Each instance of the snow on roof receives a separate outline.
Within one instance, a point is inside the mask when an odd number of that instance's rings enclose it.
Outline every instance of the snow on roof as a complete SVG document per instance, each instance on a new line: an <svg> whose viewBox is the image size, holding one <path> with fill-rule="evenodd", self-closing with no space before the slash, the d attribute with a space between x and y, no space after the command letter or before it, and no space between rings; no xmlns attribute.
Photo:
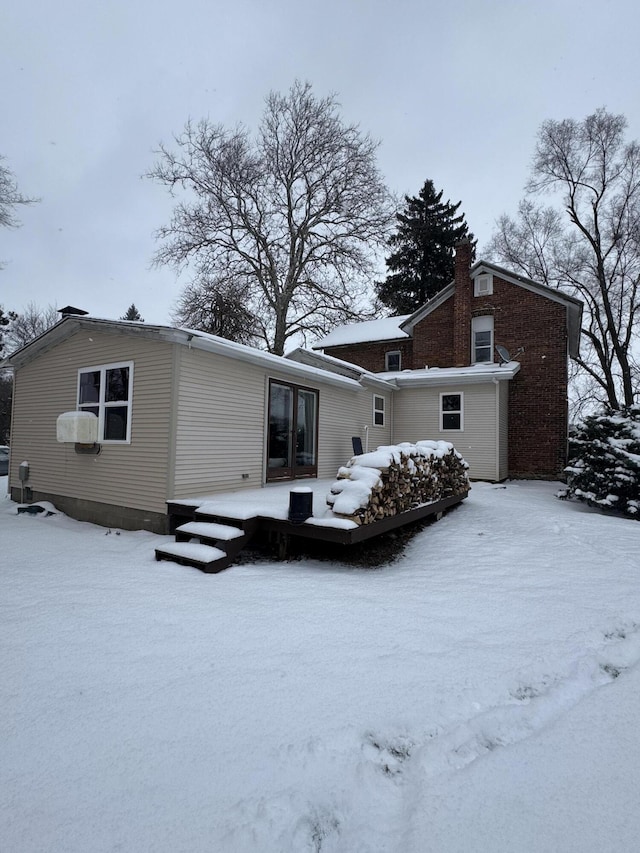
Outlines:
<svg viewBox="0 0 640 853"><path fill-rule="evenodd" d="M400 329L400 325L412 315L403 315L349 324L337 327L328 335L314 345L312 349L322 349L326 347L372 341L392 340L409 338L408 334Z"/></svg>
<svg viewBox="0 0 640 853"><path fill-rule="evenodd" d="M487 363L480 363L465 367L458 367L442 368L434 367L415 370L406 370L395 372L384 372L376 375L381 378L394 383L399 387L416 386L443 385L452 383L461 384L468 384L480 382L501 381L513 379L520 369L520 362L512 361L505 364Z"/></svg>
<svg viewBox="0 0 640 853"><path fill-rule="evenodd" d="M302 376L335 385L349 387L355 390L361 387L358 380L320 367L301 363L252 347L197 330L133 321L124 321L88 316L68 315L35 339L0 362L1 367L18 367L62 340L78 328L125 328L134 334L186 345L209 352L251 363L266 369Z"/></svg>
<svg viewBox="0 0 640 853"><path fill-rule="evenodd" d="M389 383L378 374L368 371L358 365L319 352L315 352L303 348L299 348L287 354L285 358L322 369L337 373L360 381L364 380L367 384L371 384L383 387Z"/></svg>

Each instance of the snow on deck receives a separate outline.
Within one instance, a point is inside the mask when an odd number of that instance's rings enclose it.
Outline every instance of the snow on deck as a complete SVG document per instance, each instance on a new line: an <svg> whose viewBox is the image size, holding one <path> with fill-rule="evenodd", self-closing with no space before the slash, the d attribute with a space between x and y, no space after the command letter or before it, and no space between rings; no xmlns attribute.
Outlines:
<svg viewBox="0 0 640 853"><path fill-rule="evenodd" d="M242 490L206 496L197 496L171 500L170 503L187 506L197 506L200 511L230 519L245 520L259 516L279 520L287 520L289 512L289 500L290 492L299 488L302 484L313 493L313 515L305 524L343 529L352 529L358 526L355 522L336 517L326 503L326 497L335 478L309 479L269 484L262 488Z"/></svg>

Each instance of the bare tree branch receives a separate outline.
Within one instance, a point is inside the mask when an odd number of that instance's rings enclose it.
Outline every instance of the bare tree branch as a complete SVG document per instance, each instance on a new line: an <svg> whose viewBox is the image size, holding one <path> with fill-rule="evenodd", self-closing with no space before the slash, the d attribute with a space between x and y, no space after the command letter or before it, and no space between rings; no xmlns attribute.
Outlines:
<svg viewBox="0 0 640 853"><path fill-rule="evenodd" d="M582 332L582 353L577 361L585 381L575 385L584 396L579 403L596 398L614 409L632 405L637 395L640 369L637 359L640 312L640 148L636 142L625 143L626 118L600 109L582 121L569 120L544 122L539 133L534 158L532 176L526 188L532 194L544 192L559 193L565 216L553 207L541 207L528 198L520 203L517 221L503 216L488 248L490 255L518 269L531 278L562 288L584 301L586 310Z"/></svg>
<svg viewBox="0 0 640 853"><path fill-rule="evenodd" d="M364 312L377 249L381 249L392 221L393 203L374 162L377 144L356 126L343 123L334 97L316 98L309 84L296 82L287 94L272 93L267 96L262 121L254 139L242 125L230 130L207 121L189 122L175 141L177 152L161 145L158 161L147 176L165 185L177 200L170 223L156 232L161 244L155 257L155 264L169 264L178 269L188 266L195 271L195 281L224 281L242 289L242 298L252 317L260 317L264 342L269 350L280 355L291 335L322 334L332 325Z"/></svg>

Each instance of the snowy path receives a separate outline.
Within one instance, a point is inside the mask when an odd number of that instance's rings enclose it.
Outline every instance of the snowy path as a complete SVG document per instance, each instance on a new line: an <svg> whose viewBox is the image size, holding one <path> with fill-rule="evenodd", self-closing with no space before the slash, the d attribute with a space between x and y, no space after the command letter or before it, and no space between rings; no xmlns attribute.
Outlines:
<svg viewBox="0 0 640 853"><path fill-rule="evenodd" d="M640 833L640 739L636 736L640 690L640 526L553 499L554 484L516 483L501 487L477 483L466 503L418 535L398 562L379 570L356 570L312 562L240 566L213 577L152 560L156 537L146 533L112 533L63 518L18 518L7 500L0 509L0 533L3 593L0 599L3 699L0 714L3 747L0 765L0 849L14 853L99 851L321 853L447 853L475 851L635 851Z"/></svg>

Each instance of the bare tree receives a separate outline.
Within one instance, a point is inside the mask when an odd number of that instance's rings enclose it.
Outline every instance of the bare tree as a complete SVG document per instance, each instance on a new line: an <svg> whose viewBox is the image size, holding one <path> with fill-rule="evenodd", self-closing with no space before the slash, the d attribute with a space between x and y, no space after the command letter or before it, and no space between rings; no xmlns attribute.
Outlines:
<svg viewBox="0 0 640 853"><path fill-rule="evenodd" d="M503 215L488 249L491 256L521 271L529 277L566 290L584 301L581 356L576 360L580 370L577 388L581 402L606 402L613 410L633 404L637 392L640 370L634 355L640 320L640 148L636 142L625 143L626 118L600 110L582 120L545 121L539 132L528 193L533 195L545 192L558 194L565 211L536 204L529 198L520 203L517 220Z"/></svg>
<svg viewBox="0 0 640 853"><path fill-rule="evenodd" d="M51 305L41 309L33 303L29 303L21 315L11 311L5 313L0 305L0 356L14 351L24 346L37 337L58 321L60 317L55 307ZM0 370L0 444L8 441L10 428L13 385L12 370Z"/></svg>
<svg viewBox="0 0 640 853"><path fill-rule="evenodd" d="M181 326L206 332L243 344L254 345L265 337L266 331L263 325L247 306L250 302L250 294L235 286L234 282L220 279L203 278L186 286L179 299L173 315L174 322Z"/></svg>
<svg viewBox="0 0 640 853"><path fill-rule="evenodd" d="M19 192L18 187L13 174L9 169L0 162L0 227L18 227L20 223L15 214L16 207L23 205L28 205L37 201L37 199L25 197ZM6 159L0 156L0 161Z"/></svg>
<svg viewBox="0 0 640 853"><path fill-rule="evenodd" d="M37 199L25 197L19 192L18 187L13 174L1 161L5 159L0 155L0 227L17 228L20 224L15 212L17 207L34 203ZM0 261L0 270L4 266Z"/></svg>
<svg viewBox="0 0 640 853"><path fill-rule="evenodd" d="M157 231L163 244L155 256L156 264L169 264L179 269L189 262L195 267L196 279L233 281L239 292L248 294L250 312L262 321L261 337L266 348L281 355L290 337L323 334L330 324L362 316L374 263L374 249L382 247L393 217L392 201L375 164L376 143L356 126L342 122L335 97L315 98L310 85L296 82L287 94L271 93L266 99L262 121L254 139L242 125L231 130L204 120L187 124L182 135L176 138L177 154L162 145L159 160L148 176L180 195L170 224Z"/></svg>
<svg viewBox="0 0 640 853"><path fill-rule="evenodd" d="M13 318L6 333L6 348L10 351L14 351L24 346L43 333L61 319L55 305L49 305L42 309L31 301L21 314L13 314Z"/></svg>

